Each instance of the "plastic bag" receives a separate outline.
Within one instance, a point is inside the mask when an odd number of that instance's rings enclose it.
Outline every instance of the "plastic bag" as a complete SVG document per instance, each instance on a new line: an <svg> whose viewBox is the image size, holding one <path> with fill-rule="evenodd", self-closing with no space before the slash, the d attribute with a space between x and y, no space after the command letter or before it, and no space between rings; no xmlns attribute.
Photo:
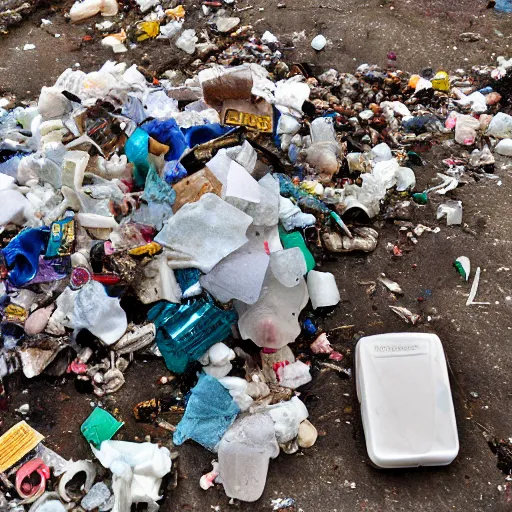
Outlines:
<svg viewBox="0 0 512 512"><path fill-rule="evenodd" d="M219 442L226 431L234 421L240 410L229 393L218 380L206 374L201 374L198 382L191 392L183 418L178 425L173 437L174 444L179 446L188 439L192 439L211 451L216 451Z"/></svg>
<svg viewBox="0 0 512 512"><path fill-rule="evenodd" d="M137 185L142 186L145 182L146 177L150 168L150 165L148 157L149 143L149 135L144 129L137 128L134 132L128 139L125 145L124 150L129 162L134 165L134 178Z"/></svg>
<svg viewBox="0 0 512 512"><path fill-rule="evenodd" d="M140 128L157 141L170 147L170 149L165 156L165 160L170 161L179 160L183 153L188 147L184 136L177 124L173 118L162 121L156 119L143 124Z"/></svg>
<svg viewBox="0 0 512 512"><path fill-rule="evenodd" d="M15 237L10 242L2 251L7 264L11 269L9 273L9 279L15 286L19 287L24 285L36 276L39 265L39 257L46 247L49 236L49 228L36 229L30 228L22 231Z"/></svg>
<svg viewBox="0 0 512 512"><path fill-rule="evenodd" d="M73 327L78 331L82 329L88 330L106 344L110 345L119 340L126 331L127 327L127 319L126 314L119 304L119 299L108 296L103 285L95 281L90 281L79 290L74 301L74 310L72 318Z"/></svg>

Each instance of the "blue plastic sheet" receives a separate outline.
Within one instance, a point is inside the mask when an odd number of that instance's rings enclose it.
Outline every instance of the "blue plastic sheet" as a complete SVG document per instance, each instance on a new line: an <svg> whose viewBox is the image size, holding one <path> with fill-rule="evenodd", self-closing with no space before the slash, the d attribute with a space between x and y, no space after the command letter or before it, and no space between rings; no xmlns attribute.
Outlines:
<svg viewBox="0 0 512 512"><path fill-rule="evenodd" d="M221 124L207 124L203 125L199 125L186 128L182 128L185 140L189 147L192 148L197 145L205 143L222 136L234 130L234 128L220 125Z"/></svg>
<svg viewBox="0 0 512 512"><path fill-rule="evenodd" d="M165 156L165 161L179 160L183 153L188 147L187 143L183 134L177 124L173 118L163 121L155 119L144 123L141 127L147 134L162 144L168 145L171 148Z"/></svg>
<svg viewBox="0 0 512 512"><path fill-rule="evenodd" d="M170 207L174 204L176 197L176 193L172 187L160 178L160 177L152 165L147 175L143 196L146 201L150 202L165 203Z"/></svg>
<svg viewBox="0 0 512 512"><path fill-rule="evenodd" d="M216 451L216 447L224 434L234 421L241 411L228 392L217 379L205 374L201 374L198 382L191 392L184 416L178 425L173 437L174 445L182 445L187 439L192 439L211 451Z"/></svg>
<svg viewBox="0 0 512 512"><path fill-rule="evenodd" d="M2 251L7 264L10 269L9 275L9 279L14 286L19 287L27 283L36 276L39 266L39 257L46 247L49 236L49 228L30 228L22 231L15 237L10 242Z"/></svg>
<svg viewBox="0 0 512 512"><path fill-rule="evenodd" d="M232 333L231 326L237 319L236 313L232 310L224 310L220 309L206 299L202 298L185 304L176 304L163 301L154 306L148 313L148 319L155 324L157 329L156 342L169 370L176 373L183 373L191 362L198 360L211 346L228 338Z"/></svg>
<svg viewBox="0 0 512 512"><path fill-rule="evenodd" d="M154 167L152 165L146 177L146 180L143 197L148 202L148 211L151 218L151 222L157 230L161 230L163 226L164 221L173 215L172 207L176 198L176 193L172 187L160 178Z"/></svg>

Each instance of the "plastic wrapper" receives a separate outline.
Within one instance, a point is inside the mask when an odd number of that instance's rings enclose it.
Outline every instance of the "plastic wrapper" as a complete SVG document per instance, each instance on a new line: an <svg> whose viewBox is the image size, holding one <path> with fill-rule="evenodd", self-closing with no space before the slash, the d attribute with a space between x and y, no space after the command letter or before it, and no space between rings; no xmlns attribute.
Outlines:
<svg viewBox="0 0 512 512"><path fill-rule="evenodd" d="M148 313L148 319L156 324L157 332L156 341L168 368L172 371L178 373L184 372L190 363L200 358L211 346L228 338L232 333L231 326L236 320L236 313L231 310L221 310L211 303L204 299L200 299L181 305L163 302L154 306Z"/></svg>
<svg viewBox="0 0 512 512"><path fill-rule="evenodd" d="M178 111L178 101L168 96L164 90L157 90L147 95L145 99L144 106L145 111L148 117L152 117L161 120L165 120L175 115Z"/></svg>
<svg viewBox="0 0 512 512"><path fill-rule="evenodd" d="M486 135L494 137L501 139L506 138L512 138L512 116L502 112L498 112L492 119L489 125L487 130Z"/></svg>
<svg viewBox="0 0 512 512"><path fill-rule="evenodd" d="M112 488L114 495L114 510L119 512L130 510L132 503L148 503L148 510L158 510L157 501L161 498L160 489L162 478L170 472L172 464L169 449L150 443L136 443L121 441L109 441L102 442L100 450L92 449L95 455L103 466L111 470L113 474Z"/></svg>
<svg viewBox="0 0 512 512"><path fill-rule="evenodd" d="M176 160L165 162L162 172L162 175L166 183L173 184L178 182L187 176L187 170Z"/></svg>
<svg viewBox="0 0 512 512"><path fill-rule="evenodd" d="M202 288L199 281L200 280L201 272L196 269L177 269L175 272L176 279L182 291L182 296L184 299L193 297L202 293Z"/></svg>
<svg viewBox="0 0 512 512"><path fill-rule="evenodd" d="M0 471L3 472L7 470L38 445L44 438L41 434L29 426L25 421L21 421L4 433L0 438Z"/></svg>
<svg viewBox="0 0 512 512"><path fill-rule="evenodd" d="M176 199L176 193L173 188L160 178L153 166L151 166L146 178L143 197L148 203L149 209L152 214L152 224L157 230L162 229L163 222L173 215L173 209Z"/></svg>
<svg viewBox="0 0 512 512"><path fill-rule="evenodd" d="M4 226L8 224L14 224L21 225L25 221L26 215L30 209L30 204L26 197L18 191L14 189L0 190L0 201L2 205L0 212L0 226Z"/></svg>

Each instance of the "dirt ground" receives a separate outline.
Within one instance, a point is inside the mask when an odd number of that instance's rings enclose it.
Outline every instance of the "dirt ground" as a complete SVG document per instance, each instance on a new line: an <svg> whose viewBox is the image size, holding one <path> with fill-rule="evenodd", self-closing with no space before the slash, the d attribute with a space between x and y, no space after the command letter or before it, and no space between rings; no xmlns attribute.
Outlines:
<svg viewBox="0 0 512 512"><path fill-rule="evenodd" d="M257 503L231 506L220 487L204 492L198 486L199 477L209 469L213 454L190 442L179 448L179 479L177 489L167 494L161 506L162 512L223 510L271 511L271 499L293 497L304 512L401 511L484 511L503 512L512 510L512 493L482 435L483 427L502 439L512 435L510 377L512 362L511 330L512 284L512 222L511 217L512 163L497 162L495 180L481 178L455 190L449 196L463 202L465 227L447 227L434 219L441 196L414 211L414 222L441 228L440 233L425 233L399 258L392 257L385 245L399 239L399 228L391 222L379 223L380 241L377 250L371 255L345 255L324 264L322 270L334 272L343 300L333 315L319 321L326 330L350 324L354 328L334 330L329 339L342 350L353 348L358 334L410 331L433 332L440 336L448 359L460 439L460 453L454 463L444 468L384 471L371 467L366 451L353 379L344 379L331 370L317 373L307 401L311 421L321 434L314 448L289 456L283 454L271 462L265 494ZM491 62L499 54L510 56L512 19L485 9L485 1L470 0L390 1L331 0L327 3L305 0L287 0L285 9L277 9L277 0L242 1L237 6L254 5L254 9L241 13L242 21L273 32L291 49L284 52L289 60L350 71L363 62L384 64L387 51L396 51L400 68L414 72L426 66L453 70ZM78 62L84 71L96 69L113 54L101 47L94 26L98 18L76 26L63 20L65 3L39 9L0 41L0 92L14 92L19 99L35 99L42 85L50 85L64 69ZM16 375L8 383L13 405L1 421L2 432L21 418L14 410L24 403L30 403L29 423L44 434L48 445L65 457L76 459L92 456L79 430L97 397L78 394L70 381L24 380ZM116 408L126 424L120 433L119 439L168 439L167 431L134 422L131 410L137 402L166 393L155 381L166 372L162 361L136 361L126 374L127 383L119 392L103 401L112 410ZM163 41L145 43L118 58L158 72L186 65L176 50ZM483 270L477 300L490 302L489 306L465 306L470 287L453 271L453 260L464 254ZM415 168L419 191L429 185L451 148L438 147L422 155L427 165ZM401 285L405 295L395 301L382 286L370 297L361 282L374 281L383 272ZM410 327L388 309L393 303L423 314L425 322ZM315 53L308 45L313 36L321 32L331 41L323 52ZM480 32L482 40L472 43L459 42L460 32ZM188 1L189 25L198 24L199 11ZM52 25L39 28L42 17L52 20ZM37 45L34 51L21 50L27 42ZM93 35L92 42L83 42L84 35Z"/></svg>

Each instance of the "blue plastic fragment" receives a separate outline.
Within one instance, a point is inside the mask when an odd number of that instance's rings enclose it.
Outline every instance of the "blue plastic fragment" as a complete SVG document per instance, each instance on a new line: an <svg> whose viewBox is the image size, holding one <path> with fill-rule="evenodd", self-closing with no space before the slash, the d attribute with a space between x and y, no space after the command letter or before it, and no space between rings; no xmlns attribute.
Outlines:
<svg viewBox="0 0 512 512"><path fill-rule="evenodd" d="M318 329L315 325L310 319L306 319L303 324L304 330L308 333L312 335L314 335L316 332L317 334Z"/></svg>
<svg viewBox="0 0 512 512"><path fill-rule="evenodd" d="M163 121L155 119L147 122L140 127L144 131L157 141L170 147L169 151L165 154L165 161L179 160L183 153L188 147L187 143L183 134L177 124L173 118Z"/></svg>
<svg viewBox="0 0 512 512"><path fill-rule="evenodd" d="M36 276L39 266L39 256L45 250L49 235L49 228L29 228L22 231L10 241L8 245L2 250L6 262L10 270L9 275L9 279L14 286L19 287L27 283Z"/></svg>
<svg viewBox="0 0 512 512"><path fill-rule="evenodd" d="M202 288L199 282L199 280L201 273L198 269L192 268L187 269L178 269L174 271L175 276L178 283L182 292L182 298L189 298L193 297L202 293Z"/></svg>
<svg viewBox="0 0 512 512"><path fill-rule="evenodd" d="M203 125L199 125L181 129L186 142L190 148L205 143L222 136L234 130L234 128L217 124L207 124Z"/></svg>
<svg viewBox="0 0 512 512"><path fill-rule="evenodd" d="M232 334L231 325L236 321L237 317L235 310L223 310L203 298L184 304L176 304L163 301L154 306L148 313L148 319L154 323L157 329L156 342L169 370L176 373L183 373L191 362L198 360L211 346L228 338Z"/></svg>
<svg viewBox="0 0 512 512"><path fill-rule="evenodd" d="M240 410L226 389L217 379L205 374L201 374L198 382L191 392L183 418L177 426L177 429L173 436L174 445L181 445L189 438L211 451L215 451L218 444L226 431L234 421Z"/></svg>
<svg viewBox="0 0 512 512"><path fill-rule="evenodd" d="M179 161L173 160L165 163L162 171L162 175L164 179L167 183L171 185L179 181L184 178L188 175L187 171Z"/></svg>

